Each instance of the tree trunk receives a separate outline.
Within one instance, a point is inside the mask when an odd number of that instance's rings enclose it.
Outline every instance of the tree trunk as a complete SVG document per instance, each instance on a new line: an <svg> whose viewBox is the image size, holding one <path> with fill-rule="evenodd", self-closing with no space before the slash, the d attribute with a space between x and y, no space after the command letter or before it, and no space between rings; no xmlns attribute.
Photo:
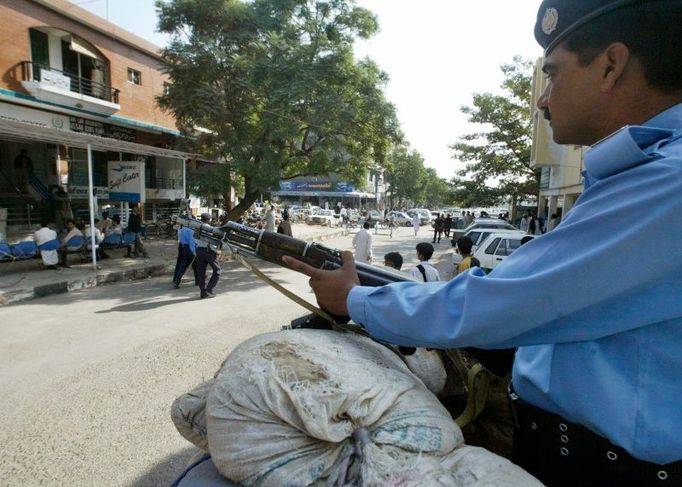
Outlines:
<svg viewBox="0 0 682 487"><path fill-rule="evenodd" d="M228 212L228 220L233 221L237 220L252 206L255 201L257 201L260 195L260 191L252 187L251 181L247 178L245 181L245 194L239 203Z"/></svg>
<svg viewBox="0 0 682 487"><path fill-rule="evenodd" d="M511 201L511 208L509 220L509 223L514 224L515 224L517 215L517 210L518 200L516 196L512 194Z"/></svg>
<svg viewBox="0 0 682 487"><path fill-rule="evenodd" d="M232 176L231 171L228 170L227 173L226 188L223 193L225 211L226 209L229 213L232 209L232 202L231 198L232 188Z"/></svg>

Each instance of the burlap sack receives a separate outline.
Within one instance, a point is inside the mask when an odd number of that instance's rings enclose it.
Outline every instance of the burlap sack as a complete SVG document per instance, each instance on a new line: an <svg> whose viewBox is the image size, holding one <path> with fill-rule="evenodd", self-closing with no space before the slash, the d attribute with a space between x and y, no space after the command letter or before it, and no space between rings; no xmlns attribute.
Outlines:
<svg viewBox="0 0 682 487"><path fill-rule="evenodd" d="M461 432L435 397L407 368L400 358L385 347L358 335L318 330L292 330L254 337L236 348L225 361L210 391L207 406L207 427L210 451L215 465L227 477L244 485L280 486L321 485L328 481L343 484L383 485L396 482L402 485L436 485L449 476L440 463L441 458L463 443Z"/></svg>
<svg viewBox="0 0 682 487"><path fill-rule="evenodd" d="M442 360L438 352L434 350L430 351L424 348L417 348L414 354L402 357L410 371L422 380L426 386L434 395L438 396L443 392L447 378L447 374Z"/></svg>
<svg viewBox="0 0 682 487"><path fill-rule="evenodd" d="M178 397L173 403L171 407L171 418L179 433L186 439L204 451L208 453L208 442L206 430L206 419L205 414L206 402L209 390L214 381L214 378L199 385L189 392Z"/></svg>

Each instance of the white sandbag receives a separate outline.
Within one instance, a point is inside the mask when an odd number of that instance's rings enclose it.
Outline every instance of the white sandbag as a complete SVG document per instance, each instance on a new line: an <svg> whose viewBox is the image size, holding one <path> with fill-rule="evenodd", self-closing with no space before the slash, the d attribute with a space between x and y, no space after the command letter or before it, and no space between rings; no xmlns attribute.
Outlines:
<svg viewBox="0 0 682 487"><path fill-rule="evenodd" d="M443 362L438 352L434 350L430 351L424 348L417 348L414 354L410 355L405 355L403 358L410 371L422 380L428 389L434 394L438 396L442 393L446 383L447 375Z"/></svg>
<svg viewBox="0 0 682 487"><path fill-rule="evenodd" d="M442 466L451 473L456 485L464 487L542 487L542 483L524 470L506 459L482 448L469 446L463 446L456 449L442 460Z"/></svg>
<svg viewBox="0 0 682 487"><path fill-rule="evenodd" d="M398 356L383 346L361 336L320 330L292 330L257 336L241 344L226 359L209 393L206 413L209 447L214 464L225 476L243 485L282 486L322 485L328 480L343 485L361 479L363 485L455 485L449 473L441 464L441 458L464 443L461 432L443 406L408 369Z"/></svg>
<svg viewBox="0 0 682 487"><path fill-rule="evenodd" d="M171 418L179 433L186 439L205 452L208 452L208 442L206 430L206 422L205 411L207 398L210 387L213 384L214 378L199 385L189 392L178 397L173 403L171 407Z"/></svg>

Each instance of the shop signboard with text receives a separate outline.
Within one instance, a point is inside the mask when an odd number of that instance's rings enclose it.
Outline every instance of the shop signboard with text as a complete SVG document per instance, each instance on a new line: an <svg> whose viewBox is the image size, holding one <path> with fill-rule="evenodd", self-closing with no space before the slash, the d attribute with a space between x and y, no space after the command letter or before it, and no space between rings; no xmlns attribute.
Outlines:
<svg viewBox="0 0 682 487"><path fill-rule="evenodd" d="M136 203L144 203L146 199L145 184L145 163L141 161L132 162L126 161L108 161L108 179L109 199L112 201L118 201Z"/></svg>
<svg viewBox="0 0 682 487"><path fill-rule="evenodd" d="M352 183L340 181L335 182L328 180L281 180L279 184L281 191L318 191L351 192L355 191Z"/></svg>

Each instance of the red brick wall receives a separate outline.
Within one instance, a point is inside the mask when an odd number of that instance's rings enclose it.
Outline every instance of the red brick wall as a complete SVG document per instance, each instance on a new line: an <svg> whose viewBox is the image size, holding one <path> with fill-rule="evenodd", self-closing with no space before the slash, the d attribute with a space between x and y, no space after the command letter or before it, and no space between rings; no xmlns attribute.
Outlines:
<svg viewBox="0 0 682 487"><path fill-rule="evenodd" d="M20 62L30 60L29 28L49 26L73 33L94 45L109 62L111 80L111 86L120 90L119 102L121 109L113 115L176 130L174 118L155 105L154 97L162 93L165 76L160 71L161 63L157 58L117 41L106 35L72 20L29 0L0 0L0 78L0 87L18 92L25 93L20 83L22 78ZM142 85L135 85L127 82L127 71L129 67L141 72Z"/></svg>

